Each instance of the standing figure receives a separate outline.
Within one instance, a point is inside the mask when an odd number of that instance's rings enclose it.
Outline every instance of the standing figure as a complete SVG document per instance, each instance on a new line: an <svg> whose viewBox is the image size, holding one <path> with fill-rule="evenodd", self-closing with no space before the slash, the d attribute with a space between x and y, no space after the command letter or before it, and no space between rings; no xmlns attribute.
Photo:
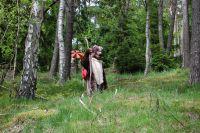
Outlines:
<svg viewBox="0 0 200 133"><path fill-rule="evenodd" d="M90 97L95 90L99 90L101 92L105 89L107 88L107 84L104 70L103 65L103 63L101 59L101 56L103 48L101 46L95 45L91 48L90 48L86 51L84 56L81 62L82 66L83 66L82 75L86 82L87 86L87 93Z"/></svg>

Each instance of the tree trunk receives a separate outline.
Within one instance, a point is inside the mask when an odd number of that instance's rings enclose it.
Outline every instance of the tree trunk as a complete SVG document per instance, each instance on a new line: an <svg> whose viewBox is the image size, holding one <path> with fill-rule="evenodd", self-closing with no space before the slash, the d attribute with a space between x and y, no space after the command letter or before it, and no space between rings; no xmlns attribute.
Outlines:
<svg viewBox="0 0 200 133"><path fill-rule="evenodd" d="M183 7L183 34L182 32L183 36L182 40L183 52L183 67L188 68L189 68L190 62L190 51L189 36L189 26L188 11L188 0L184 0L182 1Z"/></svg>
<svg viewBox="0 0 200 133"><path fill-rule="evenodd" d="M171 0L170 9L170 24L168 37L167 46L167 51L170 52L171 50L173 38L173 34L174 28L175 17L177 6L177 0Z"/></svg>
<svg viewBox="0 0 200 133"><path fill-rule="evenodd" d="M69 0L68 4L67 17L67 22L66 26L67 24L66 39L66 56L67 54L66 58L67 56L66 60L67 58L66 63L66 74L67 79L70 79L71 62L71 52L72 46L73 32L74 14L74 0Z"/></svg>
<svg viewBox="0 0 200 133"><path fill-rule="evenodd" d="M59 51L59 83L63 84L66 80L66 47L64 43L63 33L64 23L64 18L65 4L65 0L60 0L60 3L58 17L58 26L57 24L58 30L58 35Z"/></svg>
<svg viewBox="0 0 200 133"><path fill-rule="evenodd" d="M41 9L40 3L39 0L33 0L32 3L33 3L31 11L31 16L29 24L28 32L25 43L25 53L23 63L23 72L20 87L18 94L18 97L22 97L30 99L32 99L35 97L35 93L37 81L37 73L38 55L39 42L40 34L41 24L43 20L43 12Z"/></svg>
<svg viewBox="0 0 200 133"><path fill-rule="evenodd" d="M158 15L158 25L159 37L159 41L161 49L164 51L165 48L164 47L163 30L163 0L159 0Z"/></svg>
<svg viewBox="0 0 200 133"><path fill-rule="evenodd" d="M19 36L19 28L20 30L19 24L20 26L19 21L19 16L20 18L19 14L20 16L19 11L19 0L17 0L17 15L18 13L17 22L17 30L15 42L14 55L14 61L13 65L14 63L13 70L13 80L14 80L16 72L17 58L18 50L17 52L18 44L19 38L18 40Z"/></svg>
<svg viewBox="0 0 200 133"><path fill-rule="evenodd" d="M191 46L191 51L190 68L190 83L192 84L196 83L200 83L200 1L198 0L192 0L192 29Z"/></svg>
<svg viewBox="0 0 200 133"><path fill-rule="evenodd" d="M151 56L150 41L150 13L149 0L146 0L146 14L147 12L146 17L146 52L145 56L146 60L146 65L144 74L147 75L150 70Z"/></svg>
<svg viewBox="0 0 200 133"><path fill-rule="evenodd" d="M51 65L49 75L51 78L55 77L57 72L58 66L59 52L59 48L58 39L57 28L56 31L55 41L53 55L51 62Z"/></svg>

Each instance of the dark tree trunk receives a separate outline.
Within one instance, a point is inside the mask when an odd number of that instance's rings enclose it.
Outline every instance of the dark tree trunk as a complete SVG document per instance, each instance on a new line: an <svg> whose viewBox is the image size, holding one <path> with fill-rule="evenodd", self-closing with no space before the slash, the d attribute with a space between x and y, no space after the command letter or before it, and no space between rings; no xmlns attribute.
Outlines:
<svg viewBox="0 0 200 133"><path fill-rule="evenodd" d="M58 61L59 57L58 59L59 55L59 47L57 33L57 28L56 31L55 41L53 55L52 57L50 70L49 75L51 78L55 77L58 69Z"/></svg>
<svg viewBox="0 0 200 133"><path fill-rule="evenodd" d="M70 79L71 62L71 54L72 46L73 32L74 14L74 0L70 0L68 1L67 16L67 22L66 27L67 25L66 38L66 75L67 79Z"/></svg>
<svg viewBox="0 0 200 133"><path fill-rule="evenodd" d="M183 50L183 67L188 68L189 68L190 62L190 51L189 36L189 26L188 11L188 0L184 0L182 1L183 7L183 35L182 40L183 38L182 42Z"/></svg>
<svg viewBox="0 0 200 133"><path fill-rule="evenodd" d="M192 84L196 83L200 83L200 1L198 0L192 0L192 29L191 46L191 51L190 68L190 83Z"/></svg>
<svg viewBox="0 0 200 133"><path fill-rule="evenodd" d="M21 81L20 88L18 92L18 97L22 97L30 99L32 99L35 97L35 93L37 81L37 73L38 55L39 42L40 34L41 24L43 20L43 11L41 10L40 1L38 0L33 0L32 3L33 3L31 11L31 16L29 24L28 32L25 43L25 53L23 63L23 72Z"/></svg>
<svg viewBox="0 0 200 133"><path fill-rule="evenodd" d="M158 25L159 37L159 41L161 49L164 51L165 48L164 47L163 30L163 0L159 0L158 15Z"/></svg>
<svg viewBox="0 0 200 133"><path fill-rule="evenodd" d="M149 73L150 69L151 60L151 56L150 41L150 8L149 4L150 4L149 0L146 0L146 54L145 52L146 63L144 75L147 75Z"/></svg>
<svg viewBox="0 0 200 133"><path fill-rule="evenodd" d="M170 5L170 24L168 37L167 46L167 51L170 52L171 50L173 38L174 25L176 12L177 6L177 0L171 0Z"/></svg>

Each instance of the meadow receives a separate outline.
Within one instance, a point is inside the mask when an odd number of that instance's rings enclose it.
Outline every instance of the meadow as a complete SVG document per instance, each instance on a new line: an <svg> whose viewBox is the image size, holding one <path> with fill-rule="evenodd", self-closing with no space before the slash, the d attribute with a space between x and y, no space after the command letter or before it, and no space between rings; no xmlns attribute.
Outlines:
<svg viewBox="0 0 200 133"><path fill-rule="evenodd" d="M140 133L149 132L164 132L168 133L179 132L189 132L196 133L200 131L200 84L192 85L192 86L188 84L188 73L186 70L178 69L159 73L157 72L152 72L144 78L143 73L127 74L118 74L111 71L107 71L108 89L102 93L98 92L94 94L91 102L85 93L85 89L80 74L73 75L71 81L66 83L62 86L58 85L56 79L48 79L48 73L39 73L37 87L36 96L35 100L18 99L14 98L14 94L19 83L20 77L16 78L16 81L5 81L2 89L0 92L0 132L7 132L11 133L22 132L34 132L38 133L42 132L51 133L65 132L90 133L98 133L102 132L109 133L119 133L123 132L127 133L132 132Z"/></svg>

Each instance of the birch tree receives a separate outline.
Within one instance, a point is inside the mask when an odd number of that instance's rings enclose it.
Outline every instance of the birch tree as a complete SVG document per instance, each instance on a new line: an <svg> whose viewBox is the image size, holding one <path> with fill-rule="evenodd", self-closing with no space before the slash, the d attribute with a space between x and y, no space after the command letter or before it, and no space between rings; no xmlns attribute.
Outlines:
<svg viewBox="0 0 200 133"><path fill-rule="evenodd" d="M146 63L145 70L144 74L147 75L150 70L151 56L150 41L150 8L149 4L150 4L149 0L146 0L146 55L145 53Z"/></svg>
<svg viewBox="0 0 200 133"><path fill-rule="evenodd" d="M30 22L29 23L27 36L25 42L25 53L23 63L23 72L20 87L18 94L19 97L24 97L29 99L33 99L35 97L35 93L37 81L37 73L38 55L39 42L40 34L41 24L43 20L43 12L41 6L41 2L40 4L39 0L33 0L32 3L33 4L31 10Z"/></svg>
<svg viewBox="0 0 200 133"><path fill-rule="evenodd" d="M63 32L64 22L64 18L65 4L65 0L60 0L60 3L57 24L58 24L57 26L58 30L57 34L59 47L59 83L63 84L66 80L66 47L64 43Z"/></svg>

